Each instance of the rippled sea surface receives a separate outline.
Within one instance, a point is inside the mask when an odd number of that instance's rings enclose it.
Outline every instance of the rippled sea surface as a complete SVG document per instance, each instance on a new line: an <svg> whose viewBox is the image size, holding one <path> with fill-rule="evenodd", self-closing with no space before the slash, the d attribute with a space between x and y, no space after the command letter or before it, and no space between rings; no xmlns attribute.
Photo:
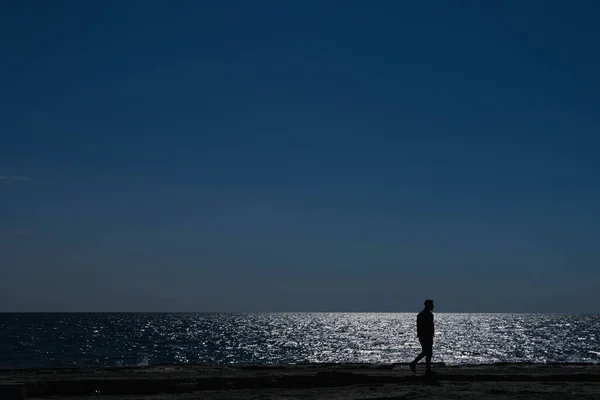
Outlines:
<svg viewBox="0 0 600 400"><path fill-rule="evenodd" d="M0 314L0 368L55 366L119 366L181 363L208 364L282 364L338 362L367 363L410 362L420 350L415 334L416 314L392 313L262 313L234 314L217 313L167 314L127 313L53 314ZM434 361L450 364L467 364L505 362L575 362L600 363L600 315L518 314L452 314L436 313L436 337L434 347Z"/></svg>

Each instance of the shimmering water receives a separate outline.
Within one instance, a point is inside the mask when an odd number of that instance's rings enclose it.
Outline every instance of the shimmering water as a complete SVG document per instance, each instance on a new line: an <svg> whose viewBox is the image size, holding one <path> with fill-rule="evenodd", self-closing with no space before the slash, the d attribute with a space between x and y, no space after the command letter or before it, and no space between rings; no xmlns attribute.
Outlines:
<svg viewBox="0 0 600 400"><path fill-rule="evenodd" d="M0 367L75 366L116 366L176 363L245 364L277 364L339 362L382 363L409 362L421 350L415 336L415 314L375 313L339 313L231 314L209 313L187 314L0 314ZM600 363L600 315L516 314L452 314L436 313L436 339L434 347L434 360L452 364L507 362L577 362Z"/></svg>

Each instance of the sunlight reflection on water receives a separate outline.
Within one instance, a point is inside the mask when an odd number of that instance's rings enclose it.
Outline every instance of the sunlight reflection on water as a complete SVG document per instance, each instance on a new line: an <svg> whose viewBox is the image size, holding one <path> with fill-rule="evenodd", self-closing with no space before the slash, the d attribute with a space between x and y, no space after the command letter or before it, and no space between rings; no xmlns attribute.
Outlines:
<svg viewBox="0 0 600 400"><path fill-rule="evenodd" d="M283 313L217 314L200 313L196 314L5 314L0 316L0 366L7 367L74 365L141 365L170 363L249 364L283 364L316 362L385 363L408 362L421 350L415 335L415 314L387 313ZM436 314L436 336L434 348L434 361L456 364L504 362L600 362L600 350L595 340L600 334L600 315L519 314Z"/></svg>

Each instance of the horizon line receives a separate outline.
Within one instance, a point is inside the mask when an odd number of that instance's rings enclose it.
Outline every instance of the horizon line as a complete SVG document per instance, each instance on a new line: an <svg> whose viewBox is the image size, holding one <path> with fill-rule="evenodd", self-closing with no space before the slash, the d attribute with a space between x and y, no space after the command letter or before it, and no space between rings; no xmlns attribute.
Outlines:
<svg viewBox="0 0 600 400"><path fill-rule="evenodd" d="M419 309L410 311L0 311L0 314L112 314L207 314L407 314L418 313ZM539 311L439 311L434 311L435 314L553 314L576 315L598 315L600 312L561 312Z"/></svg>

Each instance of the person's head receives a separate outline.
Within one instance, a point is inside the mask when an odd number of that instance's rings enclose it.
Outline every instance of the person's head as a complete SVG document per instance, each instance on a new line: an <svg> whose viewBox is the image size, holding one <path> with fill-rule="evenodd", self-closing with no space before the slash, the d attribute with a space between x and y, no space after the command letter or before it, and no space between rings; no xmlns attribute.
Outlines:
<svg viewBox="0 0 600 400"><path fill-rule="evenodd" d="M425 309L432 311L434 308L434 304L433 300L429 299L426 299L424 303Z"/></svg>

